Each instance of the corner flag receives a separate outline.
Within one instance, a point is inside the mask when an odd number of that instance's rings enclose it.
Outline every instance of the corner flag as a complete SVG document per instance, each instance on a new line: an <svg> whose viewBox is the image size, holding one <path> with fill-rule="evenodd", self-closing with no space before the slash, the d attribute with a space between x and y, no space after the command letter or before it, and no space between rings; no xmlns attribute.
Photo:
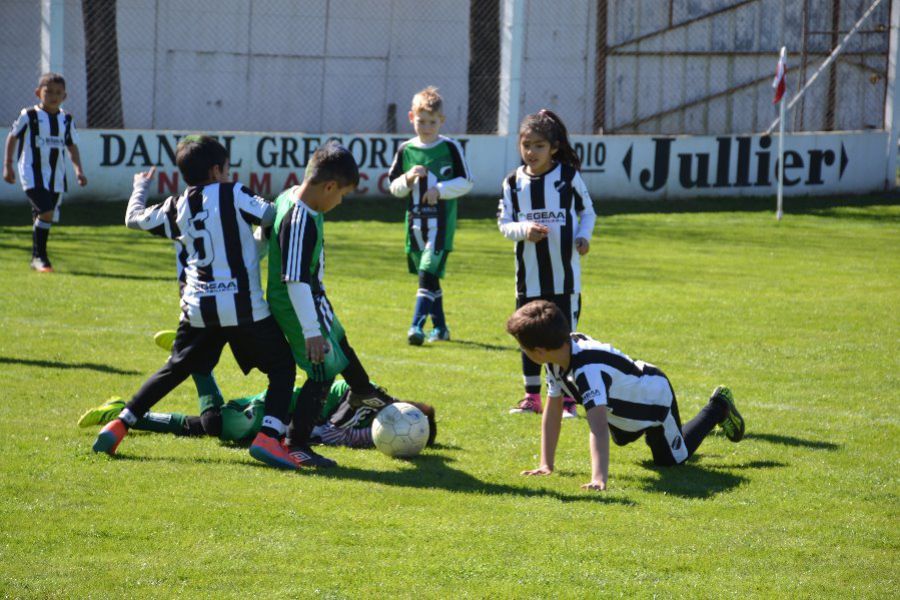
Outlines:
<svg viewBox="0 0 900 600"><path fill-rule="evenodd" d="M773 104L777 104L783 97L786 87L785 75L786 73L786 52L785 48L782 48L779 60L777 64L775 78L771 87L775 88L775 95L773 100Z"/></svg>

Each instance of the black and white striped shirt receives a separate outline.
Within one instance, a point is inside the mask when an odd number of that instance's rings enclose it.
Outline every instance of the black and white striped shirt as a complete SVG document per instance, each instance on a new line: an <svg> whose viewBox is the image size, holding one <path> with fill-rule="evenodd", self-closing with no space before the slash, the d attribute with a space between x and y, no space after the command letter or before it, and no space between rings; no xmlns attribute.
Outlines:
<svg viewBox="0 0 900 600"><path fill-rule="evenodd" d="M596 217L586 185L576 169L559 164L542 176L530 176L523 165L504 180L502 187L503 196L498 208L498 225L505 238L515 241L517 296L532 298L581 293L580 257L575 248L575 240L580 237L590 241ZM526 239L527 229L530 223L538 223L549 227L548 237L538 242L531 242Z"/></svg>
<svg viewBox="0 0 900 600"><path fill-rule="evenodd" d="M570 336L571 356L568 370L564 371L557 365L548 365L548 385L552 396L568 395L579 401L587 409L597 406L607 406L608 424L625 431L640 431L663 423L670 411L674 396L669 380L658 368L642 361L635 361L609 344L602 343L582 334L574 333Z"/></svg>
<svg viewBox="0 0 900 600"><path fill-rule="evenodd" d="M182 318L195 327L219 327L247 325L268 317L270 313L260 285L259 260L252 225L270 226L274 220L274 207L239 183L227 184L216 183L189 187L179 197L170 197L160 204L147 208L145 204L148 182L139 182L136 175L135 189L129 202L126 217L126 226L174 240L177 257L178 278L180 285Z"/></svg>
<svg viewBox="0 0 900 600"><path fill-rule="evenodd" d="M24 108L11 127L11 134L18 139L17 161L18 173L22 187L26 190L35 188L44 189L55 193L67 190L66 171L66 148L77 144L77 135L72 116L61 109L55 116L36 106L28 108Z"/></svg>

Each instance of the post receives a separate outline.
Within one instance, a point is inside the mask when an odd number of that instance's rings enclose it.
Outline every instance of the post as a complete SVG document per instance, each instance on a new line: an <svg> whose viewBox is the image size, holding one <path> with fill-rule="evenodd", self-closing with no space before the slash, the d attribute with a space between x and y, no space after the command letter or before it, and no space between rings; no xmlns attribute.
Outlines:
<svg viewBox="0 0 900 600"><path fill-rule="evenodd" d="M498 135L507 137L505 164L509 167L518 164L517 134L520 117L521 80L524 49L524 3L519 0L503 0L501 14L500 39L501 37L500 92L498 111Z"/></svg>
<svg viewBox="0 0 900 600"><path fill-rule="evenodd" d="M64 18L65 0L41 0L41 73L54 72L64 74Z"/></svg>
<svg viewBox="0 0 900 600"><path fill-rule="evenodd" d="M900 135L900 90L897 85L900 80L900 28L900 6L893 2L890 8L890 34L886 88L885 111L885 129L888 133L888 146L886 150L887 163L885 174L885 190L892 190L896 188L898 145L898 135Z"/></svg>
<svg viewBox="0 0 900 600"><path fill-rule="evenodd" d="M783 215L783 193L784 171L784 150L785 110L786 90L785 93L779 101L779 111L780 115L779 120L778 163L777 201L776 218L779 222ZM780 61L786 65L786 47L782 46L781 51Z"/></svg>

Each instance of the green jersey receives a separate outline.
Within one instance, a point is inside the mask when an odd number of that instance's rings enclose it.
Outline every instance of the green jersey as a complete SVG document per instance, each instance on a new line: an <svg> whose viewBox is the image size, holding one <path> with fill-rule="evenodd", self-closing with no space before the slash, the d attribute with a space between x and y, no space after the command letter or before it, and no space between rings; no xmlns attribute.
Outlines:
<svg viewBox="0 0 900 600"><path fill-rule="evenodd" d="M409 196L406 214L406 251L421 253L429 250L436 253L452 251L457 218L457 198L468 193L472 186L470 175L459 142L444 136L439 136L437 140L427 145L414 138L402 144L395 155L389 175L391 192L398 197ZM428 172L428 178L419 178L410 189L407 185L405 173L415 166L424 166ZM430 187L437 187L440 198L436 205L423 204L422 197Z"/></svg>
<svg viewBox="0 0 900 600"><path fill-rule="evenodd" d="M221 407L222 423L222 429L220 439L228 441L237 441L251 438L257 434L261 428L265 410L265 402L266 392L264 391L256 395L230 400ZM324 402L318 418L319 423L325 423L336 413L346 399L346 395L350 390L349 384L342 380L337 380L331 386ZM370 407L364 406L356 411L367 413L353 423L353 427L358 428L369 428L375 412ZM293 392L290 405L290 413L293 414L301 388L297 387Z"/></svg>
<svg viewBox="0 0 900 600"><path fill-rule="evenodd" d="M279 195L275 201L276 217L268 244L268 269L267 300L272 314L289 342L296 362L310 377L320 381L332 379L347 366L348 361L340 349L340 342L346 335L326 296L324 282L325 261L324 252L324 219L322 214L312 210L297 197L297 188L292 188ZM320 332L329 342L332 350L326 354L325 362L315 365L309 362L306 355L306 341L301 324L288 292L287 284L304 283L308 285L312 296Z"/></svg>

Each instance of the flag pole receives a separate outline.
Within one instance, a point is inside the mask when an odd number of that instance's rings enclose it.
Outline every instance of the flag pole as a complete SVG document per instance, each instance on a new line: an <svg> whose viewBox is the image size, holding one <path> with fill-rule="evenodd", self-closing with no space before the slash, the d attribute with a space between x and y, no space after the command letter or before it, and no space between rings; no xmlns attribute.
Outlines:
<svg viewBox="0 0 900 600"><path fill-rule="evenodd" d="M780 107L778 152L778 171L777 194L777 199L776 220L781 221L783 214L783 194L784 172L784 133L785 111L785 99L783 95L779 102ZM781 64L786 64L786 47L782 47L780 57Z"/></svg>

